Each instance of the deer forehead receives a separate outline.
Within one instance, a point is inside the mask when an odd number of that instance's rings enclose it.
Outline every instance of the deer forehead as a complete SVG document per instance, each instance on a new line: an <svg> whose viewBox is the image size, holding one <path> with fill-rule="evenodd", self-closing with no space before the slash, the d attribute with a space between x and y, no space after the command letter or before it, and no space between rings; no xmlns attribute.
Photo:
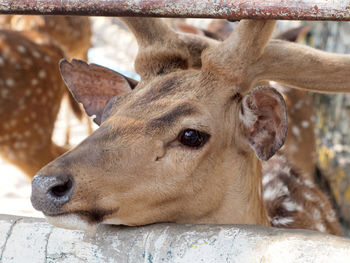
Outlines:
<svg viewBox="0 0 350 263"><path fill-rule="evenodd" d="M214 93L218 86L212 83L207 83L199 76L199 72L194 70L189 70L185 71L180 71L158 77L145 83L141 81L134 90L126 94L111 100L106 106L103 118L110 126L117 127L130 125L133 126L143 126L146 132L152 131L152 129L170 127L174 124L186 118L201 119L205 122L209 121L210 117L214 117L216 112L220 112L228 105L225 103L233 97L223 93L217 94Z"/></svg>

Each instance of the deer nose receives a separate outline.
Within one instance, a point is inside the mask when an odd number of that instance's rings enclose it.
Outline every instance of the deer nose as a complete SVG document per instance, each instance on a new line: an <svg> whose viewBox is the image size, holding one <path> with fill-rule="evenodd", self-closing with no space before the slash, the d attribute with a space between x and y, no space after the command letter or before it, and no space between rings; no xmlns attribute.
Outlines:
<svg viewBox="0 0 350 263"><path fill-rule="evenodd" d="M70 200L72 196L74 187L74 182L73 178L69 175L53 176L44 176L37 174L32 181L32 188L31 201L34 208L42 212L47 215L55 215L61 213L62 206Z"/></svg>

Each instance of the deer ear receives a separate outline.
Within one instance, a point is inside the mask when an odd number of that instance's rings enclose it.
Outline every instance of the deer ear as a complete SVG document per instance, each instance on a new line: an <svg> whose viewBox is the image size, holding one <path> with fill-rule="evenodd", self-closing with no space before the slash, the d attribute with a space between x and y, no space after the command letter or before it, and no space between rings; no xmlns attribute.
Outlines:
<svg viewBox="0 0 350 263"><path fill-rule="evenodd" d="M61 75L66 85L76 101L82 103L86 113L90 116L94 115L97 117L93 120L99 125L101 124L101 117L105 107L109 100L114 97L131 91L137 84L137 81L128 78L116 72L101 66L94 64L88 64L84 61L73 59L71 63L64 59L59 63Z"/></svg>
<svg viewBox="0 0 350 263"><path fill-rule="evenodd" d="M287 119L285 102L281 94L273 88L267 87L257 87L244 97L242 101L242 105L239 117L243 123L246 137L250 146L255 152L258 158L265 161L272 157L276 151L280 149L284 143L287 131Z"/></svg>

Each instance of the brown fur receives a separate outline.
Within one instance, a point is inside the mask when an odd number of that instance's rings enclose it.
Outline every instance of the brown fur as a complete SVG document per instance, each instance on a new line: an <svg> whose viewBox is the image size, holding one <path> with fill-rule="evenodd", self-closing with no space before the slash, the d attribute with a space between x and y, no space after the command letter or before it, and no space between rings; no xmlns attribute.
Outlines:
<svg viewBox="0 0 350 263"><path fill-rule="evenodd" d="M287 160L283 155L276 155L263 165L263 175L264 197L271 225L276 227L297 228L309 229L338 235L342 235L341 229L335 213L329 200L305 174L297 171Z"/></svg>
<svg viewBox="0 0 350 263"><path fill-rule="evenodd" d="M88 18L41 16L5 16L1 22L3 26L12 30L0 31L0 56L4 64L0 66L0 111L0 115L3 120L0 125L0 153L3 158L20 168L25 174L31 177L43 166L65 152L67 148L54 144L51 139L55 122L64 93L70 96L64 88L64 84L59 74L58 62L69 53L68 57L75 56L86 58L87 49L90 44L90 28ZM82 116L83 112L75 101L71 100L71 105L77 117Z"/></svg>
<svg viewBox="0 0 350 263"><path fill-rule="evenodd" d="M294 165L302 170L309 179L313 181L313 176L316 166L316 141L314 127L314 122L313 118L314 116L312 95L309 93L301 90L291 89L287 87L274 84L273 86L278 90L282 90L287 105L288 123L288 133L285 144L282 149L283 153L288 159L292 161Z"/></svg>
<svg viewBox="0 0 350 263"><path fill-rule="evenodd" d="M302 90L292 89L274 82L272 86L278 90L283 95L287 105L288 125L289 134L287 134L286 141L283 147L283 151L284 155L306 174L309 179L313 180L313 176L316 166L315 154L316 156L316 148L314 127L313 114L313 102L311 93ZM227 20L213 20L209 25L207 29L212 32L219 35L221 39L226 39L233 30L237 23L228 22ZM275 37L278 39L294 42L301 42L312 27L311 25L306 25L288 30ZM190 30L191 26L187 25L186 29L193 34L199 34L201 31L197 29ZM176 29L183 33L183 27L177 27ZM269 83L265 83L267 86Z"/></svg>
<svg viewBox="0 0 350 263"><path fill-rule="evenodd" d="M32 32L23 33L11 31L0 31L0 56L4 63L0 68L0 92L3 94L0 97L0 114L2 121L0 123L0 134L1 156L18 167L29 176L33 176L41 167L64 152L64 149L52 143L51 138L54 126L54 121L58 113L60 103L64 90L64 85L57 73L58 69L57 62L62 58L63 54L61 50L53 43L42 35ZM20 46L24 54L20 53L16 48Z"/></svg>
<svg viewBox="0 0 350 263"><path fill-rule="evenodd" d="M313 180L313 176L316 166L316 161L315 157L316 153L316 147L313 116L313 102L311 93L302 90L292 89L274 82L272 86L282 93L286 102L288 119L288 132L285 143L283 147L283 153L288 159L292 161L294 165L304 171L306 175L309 179ZM285 40L298 43L302 41L313 25L305 25L288 30L275 37L278 39ZM233 30L236 23L231 23L226 20L214 20L208 25L208 30L218 34L222 39L226 39ZM177 28L181 30L183 28Z"/></svg>
<svg viewBox="0 0 350 263"><path fill-rule="evenodd" d="M39 32L48 36L61 47L64 53L64 57L69 59L76 58L88 60L87 54L89 49L91 46L91 37L92 35L89 17L75 16L42 16L20 15L13 15L9 21L11 29L22 31L32 31ZM68 91L65 97L67 98L68 104L76 117L81 120L86 116L81 108L76 101L72 98L70 93ZM69 137L70 129L67 127L66 136L66 145L69 144ZM91 134L92 128L90 121L88 121L88 128ZM69 115L66 120L69 124Z"/></svg>
<svg viewBox="0 0 350 263"><path fill-rule="evenodd" d="M323 74L309 82L307 75L312 73L314 66L312 61L317 59L317 63L326 64L328 60L341 61L343 65L350 64L350 56L341 56L326 54L286 42L268 41L275 24L275 21L241 21L231 36L221 44L192 36L176 34L159 20L147 18L122 18L135 35L140 47L135 67L143 80L132 90L114 93L107 105L109 112L103 115L101 127L77 147L43 168L33 181L32 204L41 211L56 225L73 228L83 228L84 222L92 225L104 222L129 225L141 225L162 222L228 224L251 224L270 225L262 193L261 163L255 155L261 152L263 157L269 154L271 147L263 143L267 140L274 142L274 134L282 134L281 138L275 138L283 141L283 130L285 126L285 106L273 90L266 88L264 93L252 88L260 81L278 79L289 85L299 84L299 88L328 91L350 91L344 83L350 80L350 76L329 68L332 78L342 77L343 84L338 80L333 83L329 81L327 87L319 84L327 77ZM46 182L48 178L58 183L68 176L74 187L67 190L72 195L58 202L56 197L51 198L41 193L47 193L51 186L44 187L40 182ZM184 129L194 129L210 135L209 141L200 148L190 148L182 144L179 139ZM147 129L150 124L185 103L194 109L190 116L178 113L177 118L171 118L171 126L160 126L154 129ZM302 67L304 79L291 79L289 68L279 67L280 63L290 65L298 74L298 67ZM94 81L97 88L105 81L93 79L86 75L86 85ZM86 216L100 210L100 215L87 218L80 216L83 210ZM253 132L255 136L254 148L246 137ZM64 79L68 83L75 83L74 73ZM93 109L95 100L91 100L84 106ZM75 216L76 221L66 221L67 216ZM238 92L243 99L231 100ZM202 43L198 49L193 49L193 43ZM297 53L284 59L282 54ZM311 57L300 66L305 56ZM201 63L196 55L201 52ZM243 104L247 100L255 103ZM270 122L272 126L261 124ZM272 46L276 53L272 55ZM100 116L100 109L95 114ZM335 62L334 68L339 69Z"/></svg>

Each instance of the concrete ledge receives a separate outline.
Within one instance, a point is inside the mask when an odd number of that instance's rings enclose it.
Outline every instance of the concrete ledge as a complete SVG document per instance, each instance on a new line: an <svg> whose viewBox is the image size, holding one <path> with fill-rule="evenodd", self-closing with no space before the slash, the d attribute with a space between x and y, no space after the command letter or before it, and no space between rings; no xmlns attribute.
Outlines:
<svg viewBox="0 0 350 263"><path fill-rule="evenodd" d="M142 227L124 227L100 226L95 237L87 237L83 232L60 229L52 226L41 219L16 217L0 215L0 263L24 263L65 262L69 263L82 262L145 262L149 263L164 262L235 262L239 263L252 262L313 262L321 263L350 262L350 239L342 238L310 231L293 231L255 226L239 225L226 226L158 224Z"/></svg>

